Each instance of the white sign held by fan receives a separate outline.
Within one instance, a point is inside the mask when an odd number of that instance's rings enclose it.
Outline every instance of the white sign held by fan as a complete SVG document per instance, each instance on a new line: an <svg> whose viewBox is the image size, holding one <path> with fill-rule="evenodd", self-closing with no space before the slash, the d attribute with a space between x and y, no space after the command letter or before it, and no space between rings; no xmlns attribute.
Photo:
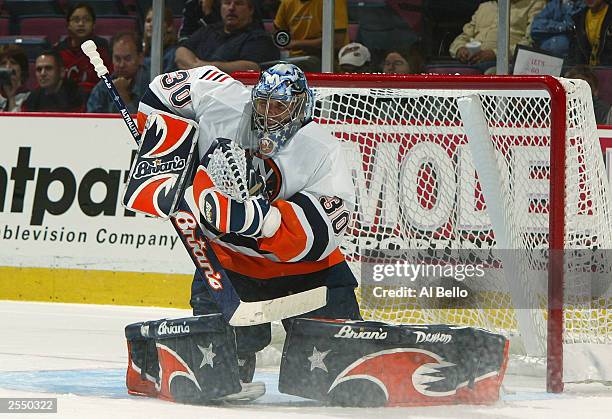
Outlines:
<svg viewBox="0 0 612 419"><path fill-rule="evenodd" d="M543 51L530 48L521 45L517 45L515 56L515 62L513 72L514 75L543 75L560 76L563 65L563 58L555 56Z"/></svg>

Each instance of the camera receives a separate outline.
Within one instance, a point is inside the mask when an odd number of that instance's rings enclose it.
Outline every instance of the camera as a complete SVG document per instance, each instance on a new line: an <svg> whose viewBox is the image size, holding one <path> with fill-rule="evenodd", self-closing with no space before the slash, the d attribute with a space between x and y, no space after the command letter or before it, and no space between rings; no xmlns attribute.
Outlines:
<svg viewBox="0 0 612 419"><path fill-rule="evenodd" d="M0 87L10 86L11 84L11 78L15 73L16 72L12 69L6 68L0 68Z"/></svg>

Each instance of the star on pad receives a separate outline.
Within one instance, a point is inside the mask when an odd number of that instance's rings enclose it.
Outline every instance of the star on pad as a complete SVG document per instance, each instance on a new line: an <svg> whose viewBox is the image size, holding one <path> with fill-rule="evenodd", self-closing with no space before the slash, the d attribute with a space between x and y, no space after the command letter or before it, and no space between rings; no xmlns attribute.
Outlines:
<svg viewBox="0 0 612 419"><path fill-rule="evenodd" d="M328 372L327 368L323 361L325 357L326 357L331 350L320 352L315 348L317 347L313 347L313 353L308 359L311 363L310 369L312 372L315 368L319 368L327 372Z"/></svg>
<svg viewBox="0 0 612 419"><path fill-rule="evenodd" d="M154 164L155 166L159 166L161 163L161 159L156 159L155 161L154 159Z"/></svg>
<svg viewBox="0 0 612 419"><path fill-rule="evenodd" d="M202 353L203 355L203 359L200 365L200 369L201 368L205 365L209 365L214 368L213 362L213 358L217 355L213 352L212 347L212 342L207 349L199 345L197 345L199 349Z"/></svg>

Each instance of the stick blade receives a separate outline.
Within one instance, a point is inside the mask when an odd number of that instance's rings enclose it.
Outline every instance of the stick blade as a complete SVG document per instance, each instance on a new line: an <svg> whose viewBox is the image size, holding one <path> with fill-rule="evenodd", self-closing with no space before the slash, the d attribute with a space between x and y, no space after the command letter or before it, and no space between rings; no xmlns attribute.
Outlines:
<svg viewBox="0 0 612 419"><path fill-rule="evenodd" d="M327 287L322 286L306 291L275 299L252 302L242 302L237 308L229 322L233 326L246 326L266 323L291 317L310 312L324 306L327 299Z"/></svg>

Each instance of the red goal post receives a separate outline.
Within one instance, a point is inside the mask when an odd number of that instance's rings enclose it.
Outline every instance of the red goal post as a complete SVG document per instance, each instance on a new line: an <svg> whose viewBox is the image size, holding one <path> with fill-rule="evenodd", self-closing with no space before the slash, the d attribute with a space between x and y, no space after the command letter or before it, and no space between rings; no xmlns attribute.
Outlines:
<svg viewBox="0 0 612 419"><path fill-rule="evenodd" d="M499 97L506 97L504 104L505 113L510 106L516 106L514 129L522 124L531 125L533 121L519 121L520 117L529 115L522 114L521 108L532 106L534 111L533 119L537 120L538 128L546 130L549 167L549 190L547 211L547 245L550 257L547 273L547 312L544 316L546 324L547 389L551 392L561 392L563 388L564 305L564 251L566 247L566 207L566 174L568 157L566 151L569 143L568 124L572 112L583 112L582 107L586 107L586 114L590 108L583 98L588 96L582 91L579 96L568 97L568 82L549 76L492 76L337 74L307 73L310 86L316 90L319 99L335 101L344 94L364 97L363 102L344 114L335 112L333 117L316 115L318 122L325 124L360 119L359 124L380 124L380 115L368 119L359 108L366 106L376 107L373 101L369 104L367 96L383 97L387 92L394 97L400 97L404 91L408 97L436 97L438 91L446 98L460 97L468 94L487 95L491 92L502 92ZM257 81L258 73L239 73L233 76L247 85L253 85ZM430 123L430 127L445 125L454 126L456 117L445 114L440 120ZM414 115L395 118L408 126L412 119L424 116L418 109ZM428 105L445 103L437 99L424 99ZM603 225L610 227L607 211ZM347 139L337 131L333 131L337 137ZM604 311L605 321L609 322L609 315ZM584 126L584 131L593 130L590 126ZM537 99L530 99L531 91ZM511 98L515 92L519 99ZM581 84L577 90L585 89ZM402 103L398 100L392 103Z"/></svg>

